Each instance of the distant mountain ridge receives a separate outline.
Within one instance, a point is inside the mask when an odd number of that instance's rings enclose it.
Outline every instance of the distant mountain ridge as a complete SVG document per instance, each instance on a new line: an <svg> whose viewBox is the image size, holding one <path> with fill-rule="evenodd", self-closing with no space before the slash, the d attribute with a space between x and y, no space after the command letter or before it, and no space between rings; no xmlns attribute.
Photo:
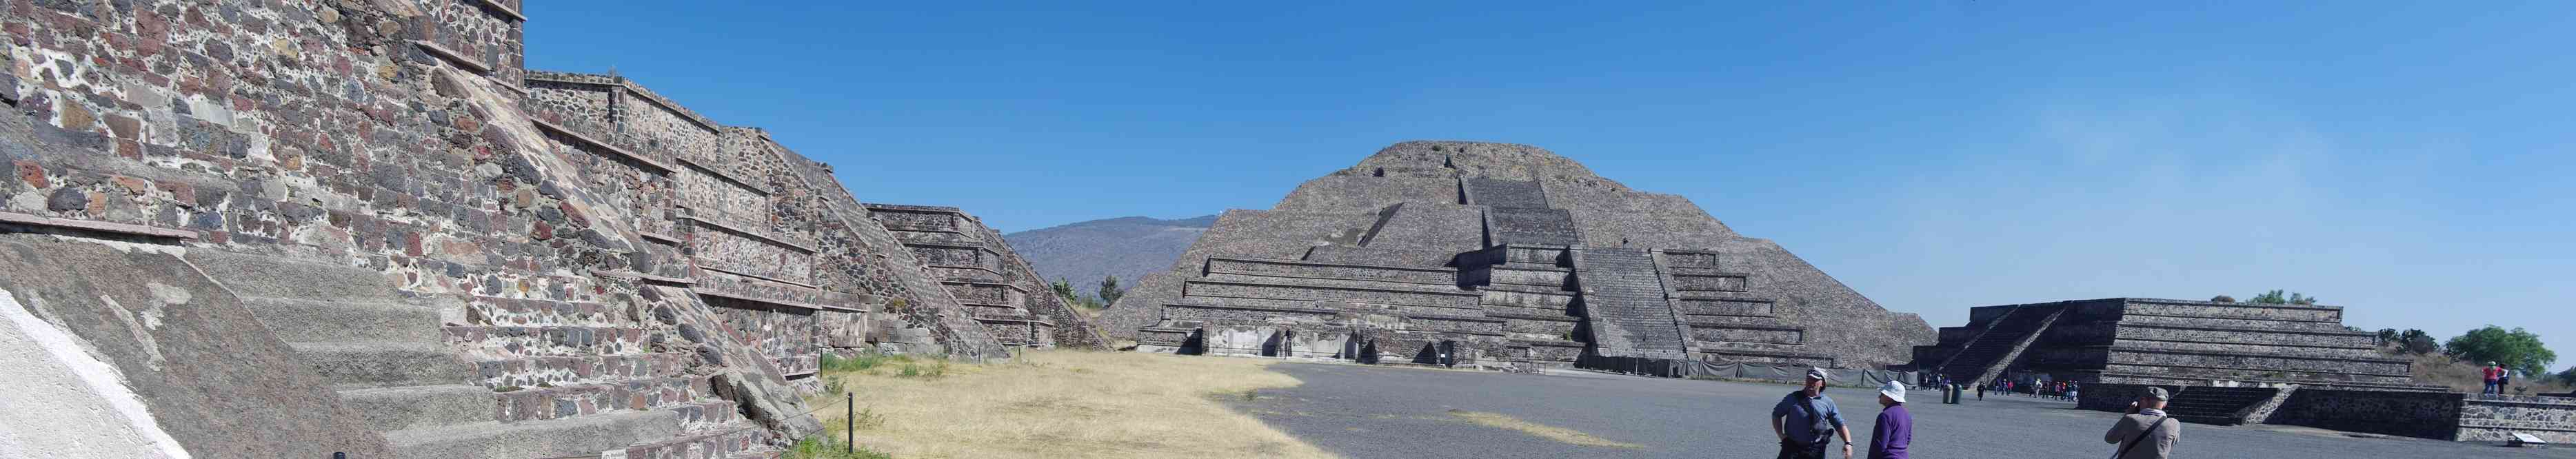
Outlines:
<svg viewBox="0 0 2576 459"><path fill-rule="evenodd" d="M1114 275L1127 287L1132 288L1146 274L1166 269L1217 220L1216 214L1192 218L1169 220L1138 216L1094 220L1004 234L1005 241L1049 282L1059 279L1069 280L1079 292L1092 293L1103 278Z"/></svg>

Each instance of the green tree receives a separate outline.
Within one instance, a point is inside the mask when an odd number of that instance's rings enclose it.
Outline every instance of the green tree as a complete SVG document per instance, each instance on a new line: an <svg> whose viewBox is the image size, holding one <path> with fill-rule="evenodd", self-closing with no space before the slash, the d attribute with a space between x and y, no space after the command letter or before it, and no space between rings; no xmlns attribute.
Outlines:
<svg viewBox="0 0 2576 459"><path fill-rule="evenodd" d="M2540 374L2545 372L2545 367L2554 362L2555 354L2546 348L2537 334L2518 328L2509 331L2497 326L2489 325L2450 339L2444 345L2445 351L2454 357L2475 363L2498 362L2505 368L2523 371L2527 374Z"/></svg>
<svg viewBox="0 0 2576 459"><path fill-rule="evenodd" d="M1117 278L1113 275L1103 279L1099 285L1097 295L1102 304L1114 304L1117 300L1123 296L1126 290L1121 287Z"/></svg>
<svg viewBox="0 0 2576 459"><path fill-rule="evenodd" d="M2391 328L2383 329L2376 332L2375 339L2377 345L2383 346L2387 346L2398 342L2400 335L2398 330Z"/></svg>
<svg viewBox="0 0 2576 459"><path fill-rule="evenodd" d="M2563 384L2567 384L2576 385L2576 367L2570 367L2570 368L2554 375L2555 378Z"/></svg>
<svg viewBox="0 0 2576 459"><path fill-rule="evenodd" d="M2308 297L2295 292L2285 294L2284 290L2275 289L2255 296L2245 302L2259 304L2282 304L2313 305L2317 303L2318 299L2314 297Z"/></svg>
<svg viewBox="0 0 2576 459"><path fill-rule="evenodd" d="M1070 301L1077 299L1078 297L1069 281L1063 278L1060 278L1049 285L1050 290L1060 297Z"/></svg>

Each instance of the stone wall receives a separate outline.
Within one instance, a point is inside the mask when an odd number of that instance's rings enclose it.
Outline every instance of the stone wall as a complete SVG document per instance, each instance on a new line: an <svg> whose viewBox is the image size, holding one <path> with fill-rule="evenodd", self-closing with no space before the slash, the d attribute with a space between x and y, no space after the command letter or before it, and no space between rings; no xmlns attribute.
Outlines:
<svg viewBox="0 0 2576 459"><path fill-rule="evenodd" d="M953 297L973 310L972 316L1005 343L1024 346L1049 347L1060 345L1105 349L1108 339L1090 324L1090 319L1071 309L1008 245L999 234L965 211L950 207L883 204L868 204L871 217L893 232L930 272L936 274Z"/></svg>
<svg viewBox="0 0 2576 459"><path fill-rule="evenodd" d="M2455 393L2316 389L2299 389L2263 423L2297 425L2347 431L2362 432L2445 440L2452 440L2456 436L2464 395Z"/></svg>
<svg viewBox="0 0 2576 459"><path fill-rule="evenodd" d="M1937 345L1917 347L1917 366L1940 365L1952 356L2007 357L2006 371L2024 379L2046 375L2054 379L2132 384L2223 385L2246 382L2412 389L2408 362L2379 355L2369 334L2344 330L2339 306L2266 305L2138 298L2109 298L1973 308L1968 326L1945 328ZM1980 339L1993 325L2012 317L2063 311L2022 353L2005 354L1996 349L1974 349L1970 346L2000 346L2006 341Z"/></svg>
<svg viewBox="0 0 2576 459"><path fill-rule="evenodd" d="M2257 412L2251 422L2290 425L2441 440L2502 443L2511 440L2512 433L2528 434L2552 442L2576 441L2576 403L2563 398L2483 395L2430 391L2372 390L2308 387L2295 389L2269 414ZM2078 408L2101 411L2121 411L2143 394L2148 385L2106 383L2086 385ZM2204 388L2160 385L2169 392L2189 397L2192 391Z"/></svg>
<svg viewBox="0 0 2576 459"><path fill-rule="evenodd" d="M2458 441L2501 442L2512 440L2512 434L2519 433L2532 435L2548 442L2561 444L2576 443L2576 400L2562 397L2484 395L2465 397L2460 408L2459 429L2453 439Z"/></svg>
<svg viewBox="0 0 2576 459"><path fill-rule="evenodd" d="M626 444L628 452L735 450L785 441L811 429L785 378L811 372L822 349L890 348L999 358L1004 351L830 176L829 167L794 154L755 129L725 127L622 77L523 71L522 17L514 0L250 1L0 1L8 64L0 77L0 158L14 173L0 185L0 216L9 229L258 254L378 273L362 281L442 305L443 323L422 323L442 353L466 361L454 387L482 387L483 418L543 429L552 421L671 419L677 430L590 431L552 444L586 453ZM316 456L303 448L338 446L373 458L389 438L401 454L561 455L491 442L422 443L423 434L369 435L370 442L242 443L181 437L193 454L228 456ZM155 412L201 412L206 400L148 399ZM921 333L874 333L891 321ZM234 272L214 273L216 282L232 285ZM315 390L311 383L291 383L280 390ZM443 385L402 390L455 392Z"/></svg>

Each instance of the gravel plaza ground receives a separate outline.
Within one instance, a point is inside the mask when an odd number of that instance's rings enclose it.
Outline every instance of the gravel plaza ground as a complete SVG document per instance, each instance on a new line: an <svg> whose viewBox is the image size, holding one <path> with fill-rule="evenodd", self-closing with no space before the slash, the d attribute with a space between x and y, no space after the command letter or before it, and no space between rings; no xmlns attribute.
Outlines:
<svg viewBox="0 0 2576 459"><path fill-rule="evenodd" d="M1271 367L1304 381L1294 388L1260 390L1233 406L1324 450L1352 458L1690 457L1695 458L1769 458L1777 451L1766 417L1774 402L1795 387L1786 385L1636 377L1589 373L1536 375L1339 364L1285 363ZM2074 409L2074 403L1994 394L1959 405L1942 405L1933 391L1917 391L1908 407L1915 417L1914 458L2096 458L2109 456L2113 448L2101 439L2115 414ZM2576 457L2576 448L2528 449L2395 437L2361 435L2289 426L2218 426L2186 424L2175 457L2296 459ZM1862 455L1878 408L1873 390L1833 387L1827 391L1844 411Z"/></svg>

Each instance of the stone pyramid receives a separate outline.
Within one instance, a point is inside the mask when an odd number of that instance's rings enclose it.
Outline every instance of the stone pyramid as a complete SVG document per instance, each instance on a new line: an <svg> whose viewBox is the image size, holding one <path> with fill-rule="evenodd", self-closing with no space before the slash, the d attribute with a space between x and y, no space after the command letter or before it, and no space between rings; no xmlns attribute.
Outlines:
<svg viewBox="0 0 2576 459"><path fill-rule="evenodd" d="M1547 150L1521 144L1413 140L1387 147L1350 168L1306 182L1269 210L1229 210L1168 271L1151 275L1107 312L1104 325L1148 351L1452 364L1519 370L1577 365L1605 367L1688 361L1778 363L1862 369L1907 362L1908 345L1933 341L1933 331L1917 315L1890 312L1770 241L1741 236L1682 196L1635 191Z"/></svg>

